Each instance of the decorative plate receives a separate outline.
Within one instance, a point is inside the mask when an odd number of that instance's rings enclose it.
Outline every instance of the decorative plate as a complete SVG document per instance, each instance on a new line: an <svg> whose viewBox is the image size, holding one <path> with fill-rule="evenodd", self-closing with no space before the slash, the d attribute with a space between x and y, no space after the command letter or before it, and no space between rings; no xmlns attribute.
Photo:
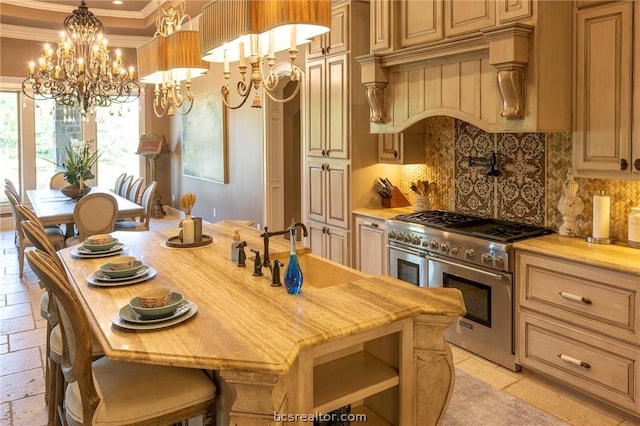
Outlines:
<svg viewBox="0 0 640 426"><path fill-rule="evenodd" d="M93 273L87 277L87 282L91 285L103 287L107 287L127 285L143 282L151 279L157 275L157 270L151 266L140 269L148 268L146 273L132 277L118 278L110 278L98 271Z"/></svg>
<svg viewBox="0 0 640 426"><path fill-rule="evenodd" d="M140 260L136 260L133 266L129 268L123 269L115 269L110 266L110 263L108 263L101 265L99 270L105 275L114 278L123 278L135 276L138 270L144 266Z"/></svg>
<svg viewBox="0 0 640 426"><path fill-rule="evenodd" d="M198 308L196 304L187 300L183 301L190 308L186 311L181 308L177 309L172 316L166 318L140 321L135 313L128 304L114 312L111 316L111 320L112 324L120 328L134 330L154 330L169 327L185 321L194 316L197 312ZM123 317L127 317L128 319L123 319Z"/></svg>

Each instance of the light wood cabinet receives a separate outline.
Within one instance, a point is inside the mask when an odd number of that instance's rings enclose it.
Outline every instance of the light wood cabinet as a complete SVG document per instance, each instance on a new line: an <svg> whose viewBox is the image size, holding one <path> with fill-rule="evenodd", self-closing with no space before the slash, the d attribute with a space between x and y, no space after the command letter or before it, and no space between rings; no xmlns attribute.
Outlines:
<svg viewBox="0 0 640 426"><path fill-rule="evenodd" d="M307 226L309 233L309 247L313 253L343 265L350 266L350 243L349 238L350 234L347 230L335 227L329 226L322 222L309 221Z"/></svg>
<svg viewBox="0 0 640 426"><path fill-rule="evenodd" d="M444 36L443 27L443 5L442 0L425 0L421 1L404 1L400 2L400 47L408 47L430 42L441 40Z"/></svg>
<svg viewBox="0 0 640 426"><path fill-rule="evenodd" d="M340 5L334 6L332 10L331 29L329 32L313 38L308 45L307 59L345 52L349 49L350 24L349 5L346 3Z"/></svg>
<svg viewBox="0 0 640 426"><path fill-rule="evenodd" d="M451 37L458 36L481 30L495 25L496 21L495 17L497 5L502 3L501 1L489 0L444 0L444 29L446 37Z"/></svg>
<svg viewBox="0 0 640 426"><path fill-rule="evenodd" d="M413 134L397 133L395 134L382 134L378 135L378 162L382 163L397 164L424 164L424 150L425 134Z"/></svg>
<svg viewBox="0 0 640 426"><path fill-rule="evenodd" d="M308 148L307 155L314 157L335 158L349 158L348 119L349 100L348 85L348 77L349 73L346 53L340 55L317 59L307 62L307 71L306 75L308 91L307 104Z"/></svg>
<svg viewBox="0 0 640 426"><path fill-rule="evenodd" d="M640 90L637 86L640 81L632 82L634 62L633 47L634 5L632 1L620 1L582 9L577 11L576 58L576 96L575 167L580 175L590 175L629 176L633 171L640 172L640 159L635 165L633 157L640 158L640 151L633 152L632 131L632 95Z"/></svg>
<svg viewBox="0 0 640 426"><path fill-rule="evenodd" d="M349 223L349 164L334 162L329 162L321 160L308 161L307 177L308 175L308 217L313 220L319 221L331 225L347 228Z"/></svg>
<svg viewBox="0 0 640 426"><path fill-rule="evenodd" d="M388 275L388 250L386 246L387 241L386 232L386 225L384 220L376 219L367 216L355 215L355 268L370 275Z"/></svg>
<svg viewBox="0 0 640 426"><path fill-rule="evenodd" d="M369 133L367 102L360 84L360 67L355 59L369 50L369 1L353 1L333 3L333 14L332 35L345 41L338 50L333 47L323 55L311 55L306 62L304 99L305 107L304 148L305 156L303 195L303 216L315 225L312 235L305 243L316 253L347 265L352 263L350 236L352 224L351 209L363 207L374 207L369 204L374 200L373 183L375 179L373 167L377 162L377 152L376 137ZM337 24L342 30L335 31Z"/></svg>
<svg viewBox="0 0 640 426"><path fill-rule="evenodd" d="M640 317L638 312L640 283L638 277L589 265L518 250L516 254L516 288L518 304L516 311L517 333L517 356L521 365L551 376L567 384L635 414L640 413L640 402L636 390L639 381L637 365L640 360Z"/></svg>

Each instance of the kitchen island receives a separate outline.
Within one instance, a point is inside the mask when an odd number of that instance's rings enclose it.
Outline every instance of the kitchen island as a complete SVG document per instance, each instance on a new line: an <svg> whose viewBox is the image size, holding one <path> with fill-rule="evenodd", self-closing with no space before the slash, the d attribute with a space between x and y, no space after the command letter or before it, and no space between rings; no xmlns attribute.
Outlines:
<svg viewBox="0 0 640 426"><path fill-rule="evenodd" d="M203 232L213 237L213 244L197 248L177 249L165 247L165 241L178 231L118 232L112 234L129 247L127 252L157 270L157 276L150 281L126 286L100 287L87 285L87 277L105 263L105 259L78 259L71 256L72 246L59 252L80 296L96 336L108 357L118 360L199 368L210 371L220 391L216 411L217 424L226 425L265 425L283 422L301 423L317 412L328 412L349 404L368 415L369 424L430 425L441 421L453 388L454 372L451 353L442 333L465 311L461 293L452 289L419 289L389 277L373 277L316 256L301 248L298 253L305 282L298 296L288 295L283 287L271 287L271 273L266 268L263 276L253 276L253 262L249 259L244 269L229 260L232 229L237 227L250 248L263 251L263 241L258 230L230 221L204 226ZM197 314L187 321L171 327L150 331L125 330L111 324L111 317L141 290L152 286L169 286L199 307ZM270 244L270 258L288 260L288 241L272 237Z"/></svg>

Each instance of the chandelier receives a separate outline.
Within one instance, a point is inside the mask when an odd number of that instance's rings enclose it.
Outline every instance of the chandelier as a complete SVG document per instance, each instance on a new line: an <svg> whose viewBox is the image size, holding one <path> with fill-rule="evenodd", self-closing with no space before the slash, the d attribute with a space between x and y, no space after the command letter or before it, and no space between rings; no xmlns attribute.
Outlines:
<svg viewBox="0 0 640 426"><path fill-rule="evenodd" d="M186 0L169 0L166 8L158 5L158 14L156 20L156 32L153 39L138 48L138 68L141 82L155 85L154 94L154 113L159 117L164 115L173 116L176 111L180 114L188 114L193 107L194 95L191 90L192 83L191 79L205 74L209 69L209 64L200 59L200 42L198 30L182 29L183 25L188 22L191 29L191 18L186 13ZM186 95L182 90L182 81L185 81Z"/></svg>
<svg viewBox="0 0 640 426"><path fill-rule="evenodd" d="M221 89L222 99L226 107L233 109L241 108L246 102L252 90L256 90L251 106L259 109L262 105L259 88L273 101L281 103L288 102L296 96L300 88L302 69L296 62L298 51L297 46L309 42L311 38L329 31L331 16L331 0L261 0L239 0L235 1L215 0L205 6L200 20L200 32L202 59L209 62L223 63L223 74L225 82ZM275 93L279 80L279 75L273 70L276 63L275 53L288 48L290 66L289 79L297 85L287 98L278 98ZM229 98L231 92L230 83L231 75L229 63L239 61L238 68L241 77L236 86L236 91L240 98L239 104L233 106ZM247 79L247 56L250 69Z"/></svg>
<svg viewBox="0 0 640 426"><path fill-rule="evenodd" d="M69 107L78 108L84 117L88 112L92 113L95 107L108 107L115 103L131 102L139 97L140 88L135 78L133 66L127 69L123 63L120 49L116 50L115 59L111 58L107 41L103 36L103 26L100 20L89 11L84 0L82 0L80 6L65 18L57 49L52 48L48 43L44 47L44 52L37 63L31 61L28 68L29 76L22 82L22 92L31 99L54 99L57 104Z"/></svg>

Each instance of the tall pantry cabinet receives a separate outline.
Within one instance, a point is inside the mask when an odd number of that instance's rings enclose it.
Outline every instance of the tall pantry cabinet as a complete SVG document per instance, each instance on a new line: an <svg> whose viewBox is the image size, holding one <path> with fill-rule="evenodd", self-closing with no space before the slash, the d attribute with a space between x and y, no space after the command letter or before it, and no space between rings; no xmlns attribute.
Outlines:
<svg viewBox="0 0 640 426"><path fill-rule="evenodd" d="M360 76L360 66L355 57L369 52L369 2L359 1L333 1L331 32L314 39L308 46L305 75L305 133L304 214L309 230L309 239L307 243L312 252L345 265L351 266L351 210L371 203L371 190L375 178L367 168L377 162L377 139L369 133L369 110Z"/></svg>

